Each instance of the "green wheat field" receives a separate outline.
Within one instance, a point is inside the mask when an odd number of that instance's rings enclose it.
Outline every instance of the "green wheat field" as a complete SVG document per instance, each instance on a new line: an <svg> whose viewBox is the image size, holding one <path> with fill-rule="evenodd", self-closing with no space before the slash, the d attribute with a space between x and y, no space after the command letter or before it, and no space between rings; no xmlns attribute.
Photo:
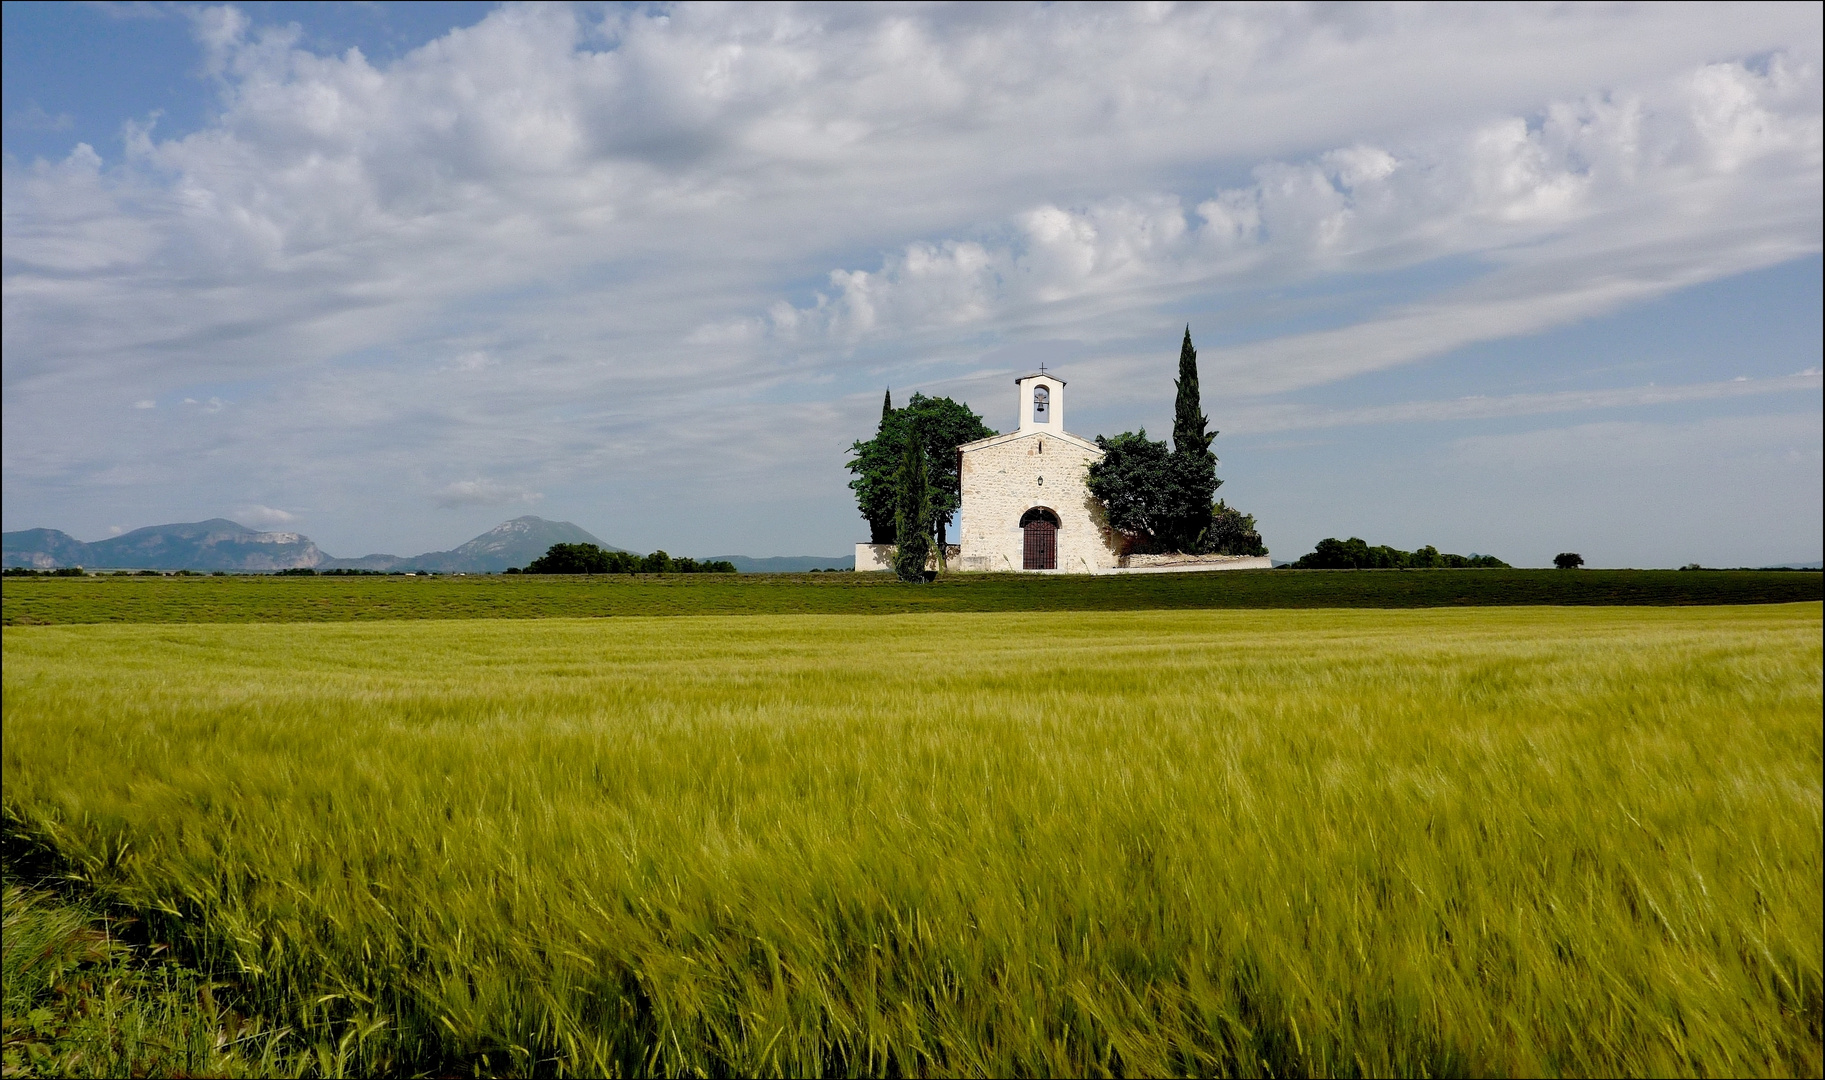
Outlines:
<svg viewBox="0 0 1825 1080"><path fill-rule="evenodd" d="M67 888L137 924L265 1034L244 1058L203 1046L192 1071L440 1075L1821 1075L1822 1049L1821 608L1813 601L1749 606L746 615L655 618L8 626L4 634L4 805L10 846L29 845ZM30 957L13 947L38 902L8 889L8 996Z"/></svg>

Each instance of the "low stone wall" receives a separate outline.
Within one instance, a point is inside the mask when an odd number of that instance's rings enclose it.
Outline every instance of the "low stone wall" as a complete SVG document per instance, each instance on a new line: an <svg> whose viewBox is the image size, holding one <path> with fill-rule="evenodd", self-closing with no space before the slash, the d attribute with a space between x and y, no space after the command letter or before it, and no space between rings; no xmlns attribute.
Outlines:
<svg viewBox="0 0 1825 1080"><path fill-rule="evenodd" d="M855 547L855 570L859 572L876 571L893 572L894 544L881 544L858 543ZM946 545L946 558L951 569L957 569L961 558L960 545ZM935 549L927 561L927 569L935 571L939 568Z"/></svg>
<svg viewBox="0 0 1825 1080"><path fill-rule="evenodd" d="M1246 569L1268 569L1273 566L1269 557L1209 555L1195 556L1168 554L1164 555L1133 555L1123 558L1119 567L1090 570L1098 574L1192 572ZM855 569L859 572L875 571L892 573L894 545L859 543L855 545ZM947 545L946 556L950 570L991 570L997 568L986 566L964 566L959 545ZM927 570L939 569L935 551L928 560Z"/></svg>
<svg viewBox="0 0 1825 1080"><path fill-rule="evenodd" d="M1154 555L1136 554L1123 557L1114 573L1159 572L1187 572L1244 569L1271 569L1273 564L1268 556L1248 556L1161 554Z"/></svg>

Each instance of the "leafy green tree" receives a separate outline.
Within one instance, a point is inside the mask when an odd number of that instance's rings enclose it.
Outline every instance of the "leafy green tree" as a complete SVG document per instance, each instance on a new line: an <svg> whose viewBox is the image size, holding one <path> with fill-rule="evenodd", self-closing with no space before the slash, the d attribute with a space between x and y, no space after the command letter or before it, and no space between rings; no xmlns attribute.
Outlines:
<svg viewBox="0 0 1825 1080"><path fill-rule="evenodd" d="M870 543L896 543L898 528L897 486L909 432L915 432L925 452L932 518L928 528L940 545L961 504L960 473L956 446L997 434L964 404L951 399L915 393L903 409L892 409L890 394L884 398L882 416L874 439L853 443L848 470L855 474L849 485L856 493L858 508L870 526Z"/></svg>
<svg viewBox="0 0 1825 1080"><path fill-rule="evenodd" d="M643 556L628 552L604 550L593 544L552 544L546 554L525 567L524 574L590 574L737 573L736 568L727 560L705 561L670 556L662 550ZM505 573L522 573L516 569L508 569Z"/></svg>
<svg viewBox="0 0 1825 1080"><path fill-rule="evenodd" d="M914 433L924 450L929 497L929 512L934 542L938 545L940 570L946 568L943 548L950 525L961 506L961 457L956 448L961 445L998 434L965 404L946 397L928 397L915 392L902 414L907 431Z"/></svg>
<svg viewBox="0 0 1825 1080"><path fill-rule="evenodd" d="M1554 566L1559 569L1576 569L1581 567L1584 563L1582 556L1576 553L1565 552L1554 556Z"/></svg>
<svg viewBox="0 0 1825 1080"><path fill-rule="evenodd" d="M1128 551L1150 552L1165 551L1182 494L1166 442L1148 439L1144 428L1137 432L1124 432L1112 438L1098 436L1096 442L1105 454L1088 468L1087 485L1091 493L1103 504L1110 527L1123 536Z"/></svg>
<svg viewBox="0 0 1825 1080"><path fill-rule="evenodd" d="M1229 506L1220 499L1212 509L1210 526L1203 547L1207 553L1231 555L1263 556L1268 553L1257 528L1254 517Z"/></svg>
<svg viewBox="0 0 1825 1080"><path fill-rule="evenodd" d="M527 574L593 574L610 572L610 553L591 543L559 543L551 546L544 555L535 560L524 569Z"/></svg>
<svg viewBox="0 0 1825 1080"><path fill-rule="evenodd" d="M896 503L896 549L894 555L895 572L902 581L913 582L922 581L930 551L932 514L924 448L918 438L905 438L902 443L901 466L895 481Z"/></svg>
<svg viewBox="0 0 1825 1080"><path fill-rule="evenodd" d="M856 456L846 466L855 476L849 485L856 494L859 510L870 526L870 542L877 544L893 543L895 535L894 480L898 471L902 449L901 420L891 404L891 388L884 393L882 413L875 437L870 440L853 442L850 452Z"/></svg>

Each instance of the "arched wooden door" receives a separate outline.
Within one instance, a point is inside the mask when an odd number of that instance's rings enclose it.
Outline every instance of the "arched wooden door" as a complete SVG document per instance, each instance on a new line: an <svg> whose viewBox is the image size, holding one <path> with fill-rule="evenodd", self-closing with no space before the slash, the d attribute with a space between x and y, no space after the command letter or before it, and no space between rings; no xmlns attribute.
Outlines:
<svg viewBox="0 0 1825 1080"><path fill-rule="evenodd" d="M1024 535L1023 554L1023 570L1053 570L1057 568L1057 535L1059 524L1057 517L1049 509L1037 507L1028 511L1020 520Z"/></svg>

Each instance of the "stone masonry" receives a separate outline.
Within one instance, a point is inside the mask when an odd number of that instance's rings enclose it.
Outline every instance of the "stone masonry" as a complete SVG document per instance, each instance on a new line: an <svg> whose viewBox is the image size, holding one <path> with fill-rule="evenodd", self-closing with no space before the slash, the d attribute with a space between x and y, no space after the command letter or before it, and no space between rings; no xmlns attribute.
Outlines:
<svg viewBox="0 0 1825 1080"><path fill-rule="evenodd" d="M1063 430L1063 380L1041 373L1016 380L1020 425L1017 431L960 446L962 507L959 568L974 571L1022 571L1024 535L1020 520L1031 509L1044 507L1058 517L1056 571L1062 573L1102 573L1118 565L1117 539L1108 528L1101 503L1087 491L1087 468L1103 456L1096 444Z"/></svg>

